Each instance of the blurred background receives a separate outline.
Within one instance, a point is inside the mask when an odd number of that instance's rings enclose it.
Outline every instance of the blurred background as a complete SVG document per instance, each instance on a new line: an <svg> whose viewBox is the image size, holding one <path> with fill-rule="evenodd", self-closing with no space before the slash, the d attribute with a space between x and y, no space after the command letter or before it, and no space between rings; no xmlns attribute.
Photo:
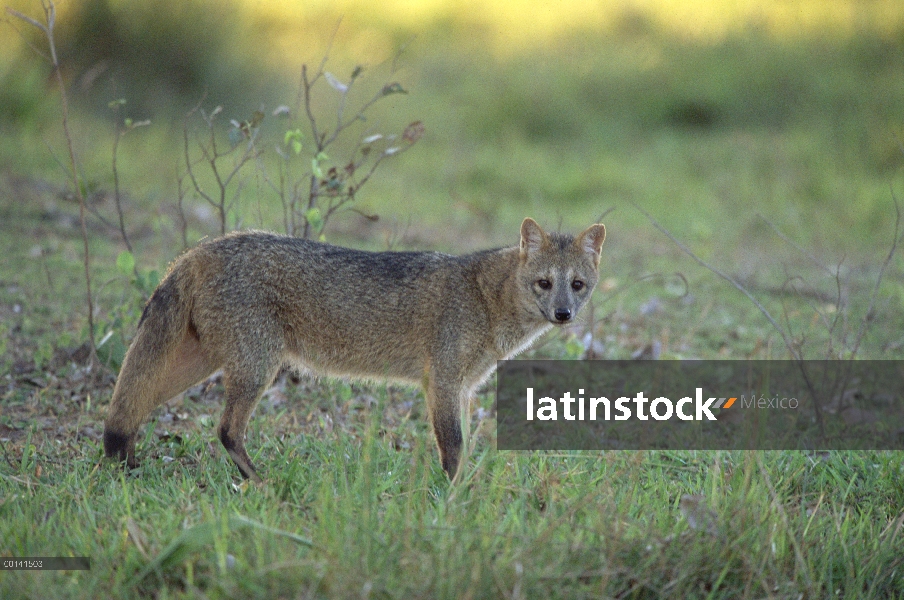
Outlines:
<svg viewBox="0 0 904 600"><path fill-rule="evenodd" d="M516 241L519 221L529 214L550 228L576 229L607 213L609 269L623 280L653 268L683 270L681 252L632 205L641 206L704 259L752 284L777 287L790 276L787 264L834 265L874 273L891 244L895 214L891 194L901 193L904 128L904 4L899 0L660 0L590 1L307 0L71 0L58 4L57 43L72 106L75 145L89 189L111 189L110 149L115 135L111 100L127 100L115 118L152 121L121 140L119 170L132 226L167 237L183 165L183 121L192 106L224 107L217 135L228 135L230 118L244 124L260 111L261 161L278 160L276 149L292 126L278 116L280 106L296 106L302 64L315 70L328 53L324 69L342 84L362 65L361 83L348 95L349 106L361 106L384 84L398 82L408 94L394 94L371 107L360 133L401 132L408 123L423 122L424 136L407 152L384 162L356 199L358 211L337 215L326 239L375 247L428 247L457 252ZM58 96L49 66L29 46L44 48L36 30L8 16L0 42L0 171L37 180L65 182ZM233 225L281 229L280 209L260 171L252 168L244 179ZM202 202L188 190L191 239L218 232ZM339 91L321 83L313 108L334 115ZM37 1L9 0L10 7L35 17L41 14ZM179 248L161 244L147 243L159 265ZM903 287L899 258L886 285ZM831 277L815 285L835 290Z"/></svg>
<svg viewBox="0 0 904 600"><path fill-rule="evenodd" d="M413 214L425 224L491 227L528 213L554 222L583 223L612 206L630 225L639 216L621 207L627 199L655 209L668 225L706 242L727 224L731 239L761 226L737 211L751 206L805 232L804 242L835 245L818 233L845 221L859 234L876 233L888 218L889 185L903 161L898 141L904 122L904 4L895 0L722 0L703 3L667 0L541 2L537 1L268 1L78 0L58 3L57 43L72 102L89 132L77 136L89 167L94 143L109 145L110 100L127 99L124 115L154 123L136 143L141 165L125 179L135 192L173 195L181 118L202 96L208 109L221 104L228 119L243 119L259 108L265 114L295 99L302 63L316 66L330 48L326 70L345 80L359 63L368 75L381 79L400 48L395 76L409 92L377 107L372 120L391 128L421 119L427 132L421 146L396 162L386 163L363 202L384 213ZM5 138L25 142L2 145L5 169L48 169L47 145L58 129L58 101L48 67L22 41L41 46L37 32L17 21L4 25L0 71L0 124ZM35 17L41 14L37 1L15 0L8 6ZM727 211L730 223L712 222L710 216Z"/></svg>

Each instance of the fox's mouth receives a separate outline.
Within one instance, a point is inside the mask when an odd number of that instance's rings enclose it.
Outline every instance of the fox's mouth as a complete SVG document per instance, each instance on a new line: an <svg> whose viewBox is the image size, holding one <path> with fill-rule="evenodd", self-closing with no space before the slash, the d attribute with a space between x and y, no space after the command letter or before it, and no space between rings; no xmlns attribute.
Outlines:
<svg viewBox="0 0 904 600"><path fill-rule="evenodd" d="M555 326L562 326L570 324L573 322L573 319L569 319L565 321L562 321L555 318L552 318L547 314L545 310L538 305L538 309L541 314L546 321L551 324Z"/></svg>

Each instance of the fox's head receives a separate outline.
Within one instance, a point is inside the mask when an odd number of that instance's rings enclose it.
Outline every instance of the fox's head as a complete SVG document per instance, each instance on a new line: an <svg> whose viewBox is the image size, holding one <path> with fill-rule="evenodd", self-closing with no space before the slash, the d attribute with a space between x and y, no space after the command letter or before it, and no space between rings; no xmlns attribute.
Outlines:
<svg viewBox="0 0 904 600"><path fill-rule="evenodd" d="M601 250L606 234L605 226L601 224L592 225L576 237L555 233L547 234L532 218L526 218L521 225L520 259L518 274L523 307L540 318L556 325L570 324L590 296L598 281L598 271Z"/></svg>

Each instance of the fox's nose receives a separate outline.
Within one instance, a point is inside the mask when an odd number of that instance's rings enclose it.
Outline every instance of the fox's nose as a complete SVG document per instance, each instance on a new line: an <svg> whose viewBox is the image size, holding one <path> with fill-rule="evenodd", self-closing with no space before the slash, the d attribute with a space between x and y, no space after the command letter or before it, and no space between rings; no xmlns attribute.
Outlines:
<svg viewBox="0 0 904 600"><path fill-rule="evenodd" d="M566 308L556 308L554 314L556 320L561 322L565 322L571 319L572 313L570 309Z"/></svg>

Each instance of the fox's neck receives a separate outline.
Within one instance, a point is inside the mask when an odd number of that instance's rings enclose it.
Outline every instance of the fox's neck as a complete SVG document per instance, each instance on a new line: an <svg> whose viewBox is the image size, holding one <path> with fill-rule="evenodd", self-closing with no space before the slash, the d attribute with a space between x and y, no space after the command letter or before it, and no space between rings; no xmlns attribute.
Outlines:
<svg viewBox="0 0 904 600"><path fill-rule="evenodd" d="M489 321L489 328L500 359L509 357L520 352L551 326L548 322L525 308L524 291L519 285L518 276L520 261L520 250L516 247L502 249L481 258L487 262L478 271L478 284Z"/></svg>

